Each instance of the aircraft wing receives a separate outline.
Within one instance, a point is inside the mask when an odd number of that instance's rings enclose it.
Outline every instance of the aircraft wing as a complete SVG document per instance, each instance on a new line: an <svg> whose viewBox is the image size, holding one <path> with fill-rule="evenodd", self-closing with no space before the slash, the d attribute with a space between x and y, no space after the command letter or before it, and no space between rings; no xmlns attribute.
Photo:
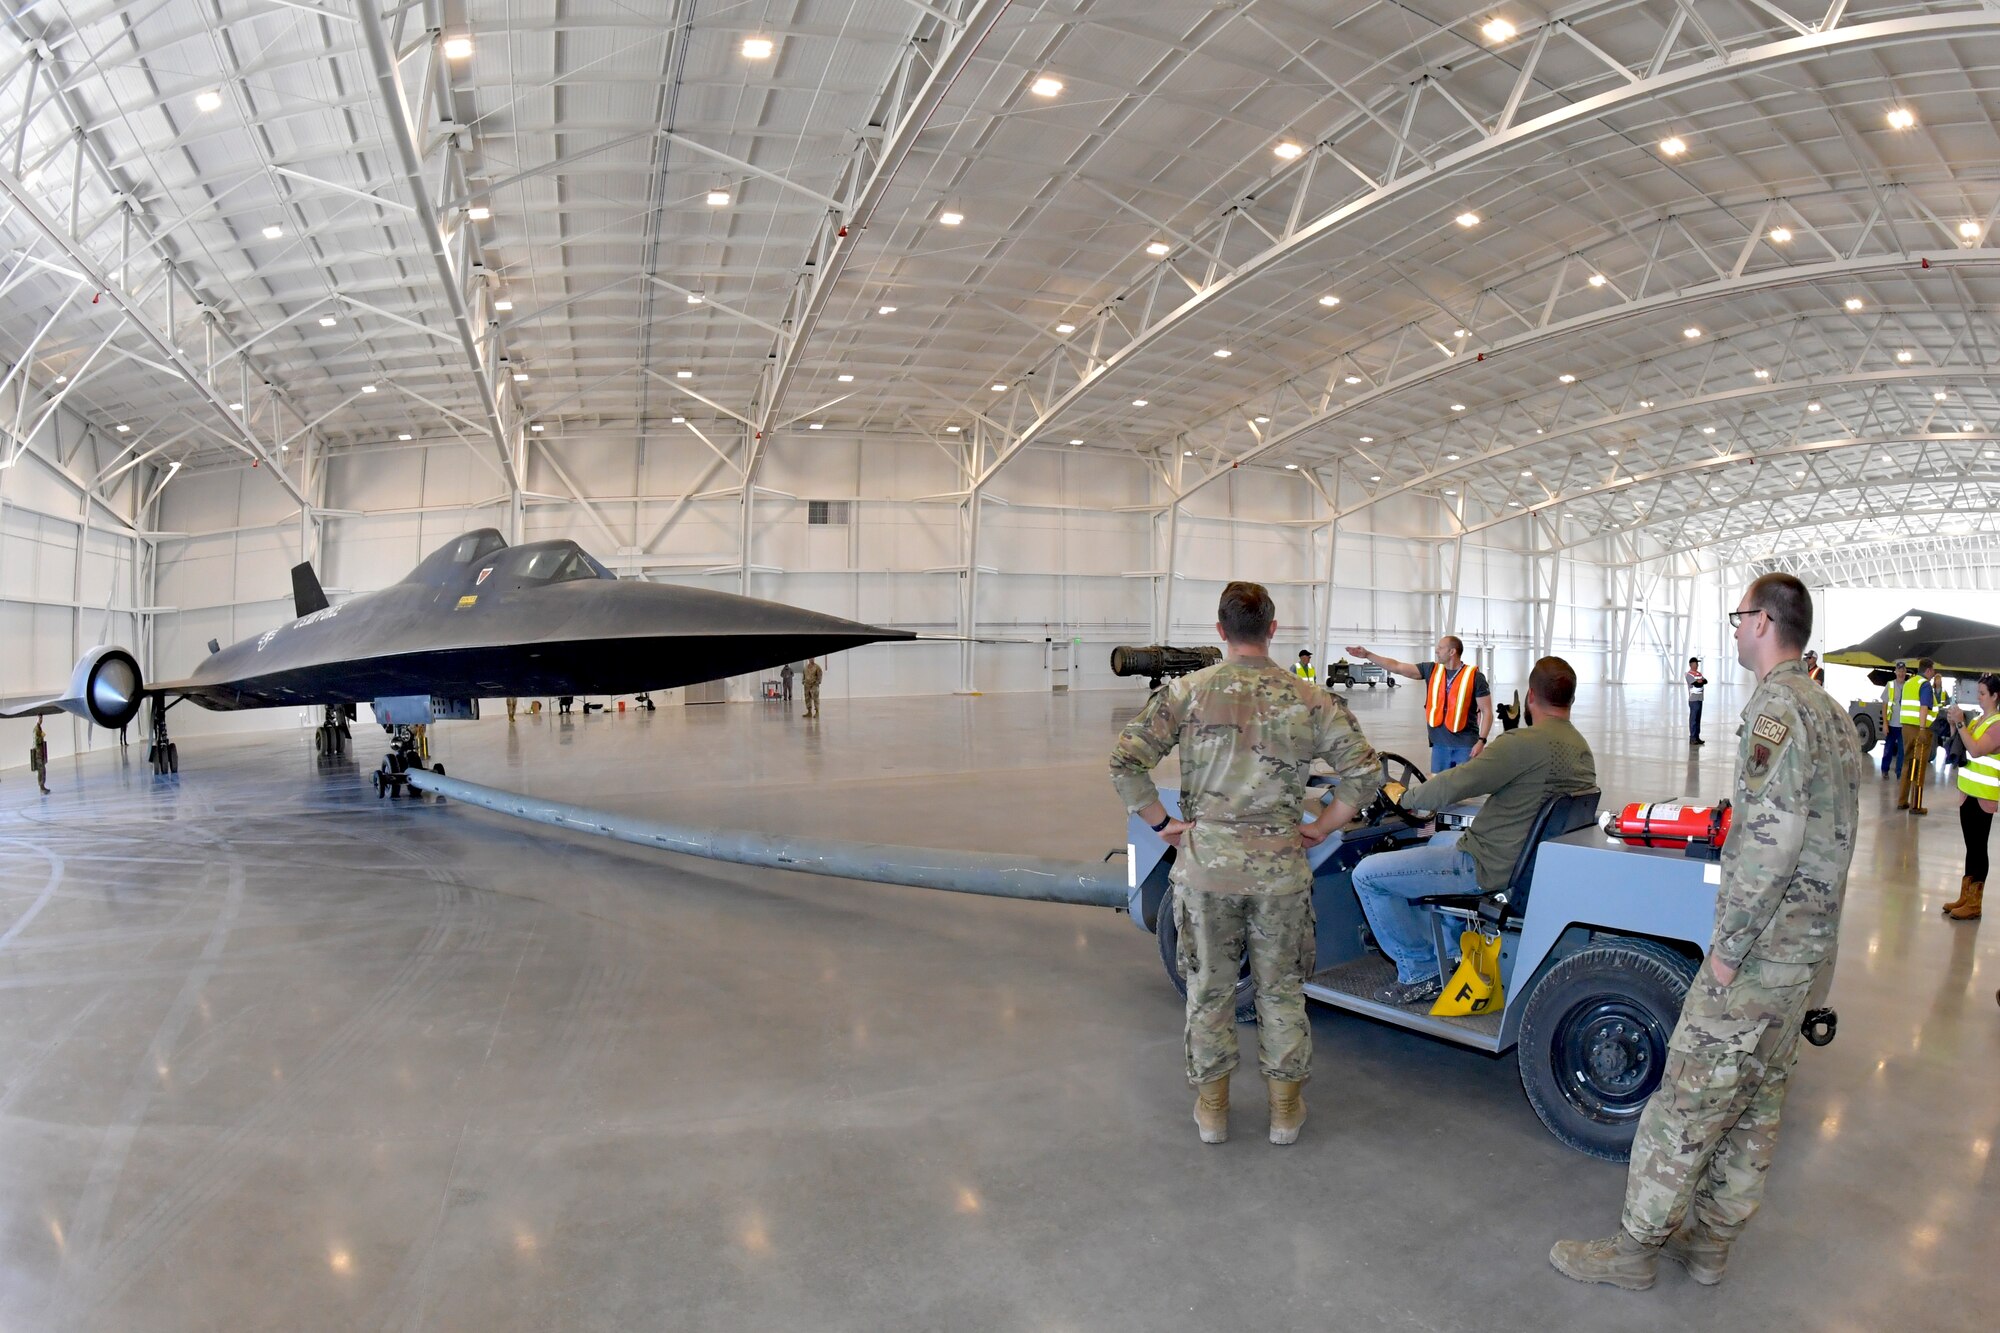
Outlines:
<svg viewBox="0 0 2000 1333"><path fill-rule="evenodd" d="M1966 677L2000 669L2000 626L1915 608L1859 643L1825 655L1825 663L1868 668L1892 668L1897 660L1907 660L1913 665L1922 658L1932 658L1943 674Z"/></svg>
<svg viewBox="0 0 2000 1333"><path fill-rule="evenodd" d="M45 716L67 711L58 699L0 699L0 719L20 718L34 716Z"/></svg>

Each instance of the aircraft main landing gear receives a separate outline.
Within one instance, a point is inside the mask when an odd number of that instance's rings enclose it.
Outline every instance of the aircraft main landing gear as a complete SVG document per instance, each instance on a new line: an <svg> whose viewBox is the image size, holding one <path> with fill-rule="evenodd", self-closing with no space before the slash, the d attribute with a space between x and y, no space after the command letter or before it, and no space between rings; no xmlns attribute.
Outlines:
<svg viewBox="0 0 2000 1333"><path fill-rule="evenodd" d="M427 750L421 728L399 725L392 729L391 749L372 776L378 798L404 795L409 789L408 773L413 769L426 769L444 776L446 768L440 763L426 766Z"/></svg>
<svg viewBox="0 0 2000 1333"><path fill-rule="evenodd" d="M150 713L148 759L156 776L178 773L178 747L169 738L166 720L167 703L161 695L154 694L149 699Z"/></svg>
<svg viewBox="0 0 2000 1333"><path fill-rule="evenodd" d="M354 705L350 704L326 705L322 722L316 730L314 743L316 754L323 759L336 758L346 753L351 736L349 723L355 715Z"/></svg>

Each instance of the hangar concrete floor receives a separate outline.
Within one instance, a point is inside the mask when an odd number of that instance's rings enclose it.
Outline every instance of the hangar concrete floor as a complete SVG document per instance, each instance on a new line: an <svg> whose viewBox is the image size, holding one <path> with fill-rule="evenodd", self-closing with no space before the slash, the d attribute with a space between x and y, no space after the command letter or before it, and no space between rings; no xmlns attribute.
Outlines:
<svg viewBox="0 0 2000 1333"><path fill-rule="evenodd" d="M538 831L456 805L378 801L359 779L378 744L358 736L365 767L319 768L304 733L183 741L180 779L155 782L135 748L58 764L51 797L10 769L0 798L0 1329L1164 1329L1684 1329L1753 1309L1760 1324L1828 1330L1988 1328L1999 1297L1998 947L1993 926L1947 925L1936 906L1957 889L1960 841L1947 803L1925 821L1895 813L1887 782L1868 790L1835 999L1844 1020L1836 1044L1804 1055L1768 1200L1721 1289L1699 1289L1672 1267L1647 1295L1571 1285L1544 1262L1550 1241L1613 1226L1624 1173L1566 1150L1544 1131L1520 1093L1513 1064L1321 1009L1308 1129L1289 1150L1261 1141L1262 1090L1239 1082L1236 1139L1221 1148L1196 1143L1180 1066L1179 1007L1150 938L1106 911L1000 902L711 865ZM1138 693L834 701L817 724L762 704L441 727L439 755L457 775L589 803L723 824L1094 859L1123 837L1102 757ZM1611 799L1724 792L1737 696L1710 702L1712 744L1691 761L1677 692L1638 687L1588 696L1579 712ZM1354 704L1378 746L1417 750L1415 694L1359 691Z"/></svg>

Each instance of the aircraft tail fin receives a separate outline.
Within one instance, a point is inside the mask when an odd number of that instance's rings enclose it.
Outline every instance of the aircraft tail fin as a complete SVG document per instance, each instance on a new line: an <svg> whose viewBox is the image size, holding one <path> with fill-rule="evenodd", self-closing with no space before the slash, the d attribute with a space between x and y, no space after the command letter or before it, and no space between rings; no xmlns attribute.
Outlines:
<svg viewBox="0 0 2000 1333"><path fill-rule="evenodd" d="M301 617L326 609L330 605L310 562L301 562L291 569L296 616Z"/></svg>

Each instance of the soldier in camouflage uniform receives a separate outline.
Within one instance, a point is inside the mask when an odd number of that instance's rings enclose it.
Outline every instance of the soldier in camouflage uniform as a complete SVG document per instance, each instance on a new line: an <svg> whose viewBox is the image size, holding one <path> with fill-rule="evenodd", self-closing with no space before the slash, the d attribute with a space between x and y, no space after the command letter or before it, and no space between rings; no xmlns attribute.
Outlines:
<svg viewBox="0 0 2000 1333"><path fill-rule="evenodd" d="M824 671L816 659L808 659L803 674L804 706L804 717L817 719L820 715L820 694Z"/></svg>
<svg viewBox="0 0 2000 1333"><path fill-rule="evenodd" d="M1111 779L1127 806L1179 850L1171 873L1180 967L1186 981L1187 1077L1200 1089L1194 1115L1203 1143L1226 1141L1229 1076L1238 1063L1234 989L1245 953L1256 988L1260 1066L1269 1085L1271 1142L1294 1143L1306 1113L1300 1090L1309 1073L1310 1039L1302 988L1316 956L1307 853L1374 799L1382 784L1381 765L1343 700L1271 661L1268 647L1276 627L1274 603L1262 585L1236 582L1222 593L1217 630L1228 645L1223 662L1166 684L1128 725L1110 757ZM1179 747L1181 818L1171 818L1161 802L1150 771ZM1302 829L1313 760L1325 759L1339 779L1330 802Z"/></svg>
<svg viewBox="0 0 2000 1333"><path fill-rule="evenodd" d="M1643 1111L1633 1146L1620 1233L1606 1240L1556 1243L1550 1262L1570 1278L1640 1290L1653 1286L1660 1253L1680 1263L1704 1286L1721 1281L1731 1245L1758 1206L1776 1144L1782 1107L1806 1011L1830 986L1842 900L1854 846L1864 759L1844 710L1809 678L1798 656L1811 631L1812 603L1804 585L1788 574L1767 574L1754 581L1731 617L1741 664L1757 673L1760 683L1742 712L1732 830L1725 844L1713 940L1672 1035L1662 1081Z"/></svg>

